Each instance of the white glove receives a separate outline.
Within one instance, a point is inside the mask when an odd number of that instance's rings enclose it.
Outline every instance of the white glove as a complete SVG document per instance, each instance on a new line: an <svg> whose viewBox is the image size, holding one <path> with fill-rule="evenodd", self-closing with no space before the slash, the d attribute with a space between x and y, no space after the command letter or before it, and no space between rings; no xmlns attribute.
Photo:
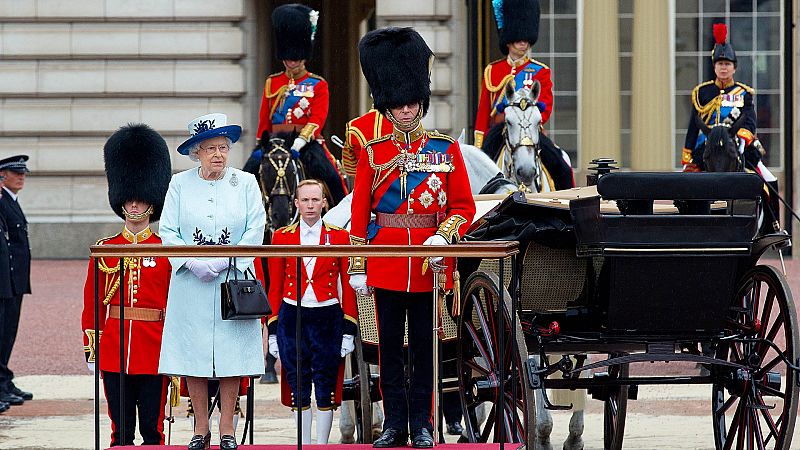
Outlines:
<svg viewBox="0 0 800 450"><path fill-rule="evenodd" d="M214 272L211 267L208 261L206 261L195 259L190 259L184 264L194 275L198 277L201 281L208 282L212 280L218 276L218 273Z"/></svg>
<svg viewBox="0 0 800 450"><path fill-rule="evenodd" d="M341 357L345 357L347 354L351 353L354 349L354 336L346 334L342 336L341 353Z"/></svg>
<svg viewBox="0 0 800 450"><path fill-rule="evenodd" d="M423 242L423 245L448 245L447 240L442 236L438 234L434 234ZM442 261L444 257L438 256L433 256L429 258L431 263L438 263Z"/></svg>
<svg viewBox="0 0 800 450"><path fill-rule="evenodd" d="M229 258L215 258L207 261L212 271L218 274L228 269L229 265Z"/></svg>
<svg viewBox="0 0 800 450"><path fill-rule="evenodd" d="M279 359L280 359L279 354L279 350L277 340L277 336L273 335L269 335L268 340L268 351L274 358Z"/></svg>
<svg viewBox="0 0 800 450"><path fill-rule="evenodd" d="M293 142L291 149L292 150L299 152L308 142L304 139L301 137L297 137Z"/></svg>
<svg viewBox="0 0 800 450"><path fill-rule="evenodd" d="M92 374L95 374L95 363L93 362L87 362L87 366L89 370Z"/></svg>
<svg viewBox="0 0 800 450"><path fill-rule="evenodd" d="M354 274L350 275L349 282L350 286L359 294L366 296L370 296L370 290L367 284L367 274Z"/></svg>

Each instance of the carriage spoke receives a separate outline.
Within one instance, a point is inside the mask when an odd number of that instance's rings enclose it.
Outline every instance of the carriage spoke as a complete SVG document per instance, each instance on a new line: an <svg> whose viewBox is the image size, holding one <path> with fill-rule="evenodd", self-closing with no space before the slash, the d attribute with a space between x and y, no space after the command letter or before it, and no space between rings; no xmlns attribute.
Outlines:
<svg viewBox="0 0 800 450"><path fill-rule="evenodd" d="M756 379L760 379L766 375L769 371L775 367L780 363L783 362L781 355L777 355L771 360L767 363L762 365L762 366L754 375Z"/></svg>
<svg viewBox="0 0 800 450"><path fill-rule="evenodd" d="M492 370L488 370L481 365L476 361L472 359L466 360L465 358L464 363L465 365L472 370L477 372L481 375L486 376L490 374Z"/></svg>
<svg viewBox="0 0 800 450"><path fill-rule="evenodd" d="M779 432L778 426L782 420L782 415L778 418L777 423L773 418L768 409L761 409L760 412L764 419L764 420L770 431L766 441L767 442L774 436L777 440ZM761 406L765 406L763 399L759 398L758 404Z"/></svg>
<svg viewBox="0 0 800 450"><path fill-rule="evenodd" d="M493 328L489 328L486 315L481 303L480 299L473 295L472 300L475 305L475 312L480 326L484 333L486 349L488 351L489 357L486 361L495 361L494 348L493 350L494 344L492 338L492 332Z"/></svg>
<svg viewBox="0 0 800 450"><path fill-rule="evenodd" d="M732 448L734 436L739 433L740 423L740 417L742 406L743 401L740 401L737 406L725 439L725 443L724 450L729 450Z"/></svg>
<svg viewBox="0 0 800 450"><path fill-rule="evenodd" d="M729 410L731 406L735 403L738 398L732 395L731 395L728 400L721 405L720 408L716 409L715 413L720 415L723 414Z"/></svg>
<svg viewBox="0 0 800 450"><path fill-rule="evenodd" d="M764 303L764 307L762 312L760 321L762 325L762 329L760 330L759 335L760 339L764 337L765 327L764 329L763 325L769 322L772 312L772 308L775 301L776 293L770 289Z"/></svg>
<svg viewBox="0 0 800 450"><path fill-rule="evenodd" d="M493 357L490 357L491 347L489 347L489 352L487 352L487 348L483 345L479 336L472 323L465 323L466 329L480 355L481 358L488 362L493 361ZM484 374L488 373L487 369L482 368L478 369Z"/></svg>
<svg viewBox="0 0 800 450"><path fill-rule="evenodd" d="M480 437L479 442L489 442L489 437L492 431L496 427L496 422L495 418L497 411L497 405L495 402L491 407L491 408L487 416L483 432L482 432ZM495 437L497 437L497 433L495 433Z"/></svg>

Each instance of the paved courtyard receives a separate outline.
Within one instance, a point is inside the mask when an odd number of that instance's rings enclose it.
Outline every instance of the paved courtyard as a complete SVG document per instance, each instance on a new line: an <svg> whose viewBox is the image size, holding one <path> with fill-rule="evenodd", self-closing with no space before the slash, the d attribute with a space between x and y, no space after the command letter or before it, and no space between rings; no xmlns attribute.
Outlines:
<svg viewBox="0 0 800 450"><path fill-rule="evenodd" d="M16 381L19 386L34 393L36 399L0 415L0 449L84 449L93 447L93 378L86 369L82 350L80 321L86 261L33 261L34 294L25 298L20 334L10 365L17 375ZM710 386L642 386L639 392L639 400L630 402L625 437L625 449L709 449L714 447L710 405ZM295 435L294 422L287 409L278 404L279 392L275 385L257 385L255 397L256 412L255 437L256 443L293 443ZM602 403L590 400L588 404L585 437L587 449L603 449ZM187 443L191 434L183 403L173 412L176 418L172 428L172 444ZM689 368L674 364L647 364L634 370L644 373L675 373ZM560 448L560 441L566 434L569 414L555 414L554 448ZM800 292L800 262L786 260L790 283L794 292ZM109 427L103 402L102 409L102 444L108 444ZM335 422L330 442L338 442L340 436ZM795 443L800 446L800 436L795 432ZM767 260L769 264L779 265L778 260Z"/></svg>

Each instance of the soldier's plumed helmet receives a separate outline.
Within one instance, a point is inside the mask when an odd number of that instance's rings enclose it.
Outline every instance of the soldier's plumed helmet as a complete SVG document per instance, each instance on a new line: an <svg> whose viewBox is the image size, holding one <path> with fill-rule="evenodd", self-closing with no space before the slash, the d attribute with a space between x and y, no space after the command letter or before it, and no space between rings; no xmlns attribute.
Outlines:
<svg viewBox="0 0 800 450"><path fill-rule="evenodd" d="M108 194L110 206L117 215L124 219L122 209L125 202L135 200L150 203L153 208L153 213L150 217L150 222L159 221L172 173L168 147L161 135L145 124L128 124L115 132L104 145L104 160L108 186Z"/></svg>
<svg viewBox="0 0 800 450"><path fill-rule="evenodd" d="M505 55L509 54L507 45L519 41L528 41L532 47L537 42L539 29L540 15L540 5L538 0L493 0L493 5L496 25L498 29L500 50Z"/></svg>
<svg viewBox="0 0 800 450"><path fill-rule="evenodd" d="M359 41L359 54L362 71L369 85L375 108L385 114L387 110L418 102L422 104L423 115L427 112L430 102L430 70L433 59L433 53L424 40L413 28L386 27L369 32Z"/></svg>
<svg viewBox="0 0 800 450"><path fill-rule="evenodd" d="M272 14L272 21L277 57L280 61L289 60L295 61L302 60L307 60L311 58L316 24L315 23L317 15L311 13L317 13L305 5L297 4L287 4L275 8Z"/></svg>
<svg viewBox="0 0 800 450"><path fill-rule="evenodd" d="M728 32L727 27L724 23L718 23L713 25L713 35L715 40L715 44L712 50L712 62L715 63L722 60L727 60L736 64L737 62L735 51L727 40L727 36Z"/></svg>

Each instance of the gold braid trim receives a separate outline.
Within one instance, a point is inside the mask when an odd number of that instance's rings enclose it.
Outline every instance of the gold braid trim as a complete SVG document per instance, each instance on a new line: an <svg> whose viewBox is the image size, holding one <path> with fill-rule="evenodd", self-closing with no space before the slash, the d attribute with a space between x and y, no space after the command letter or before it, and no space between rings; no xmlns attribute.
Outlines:
<svg viewBox="0 0 800 450"><path fill-rule="evenodd" d="M99 335L96 337L94 329L87 329L83 331L87 336L88 340L88 344L84 346L84 350L86 357L87 363L92 363L96 362L96 350L99 339L102 335L103 331L99 331Z"/></svg>
<svg viewBox="0 0 800 450"><path fill-rule="evenodd" d="M444 222L440 226L436 233L437 234L445 238L447 242L452 244L458 242L460 238L458 231L462 224L467 223L467 219L457 214L451 216Z"/></svg>
<svg viewBox="0 0 800 450"><path fill-rule="evenodd" d="M319 124L309 123L303 127L298 135L307 142L309 142L313 139L313 135L315 131L319 128Z"/></svg>
<svg viewBox="0 0 800 450"><path fill-rule="evenodd" d="M503 89L509 80L514 78L514 74L508 74L496 85L491 85L491 78L492 64L487 65L484 71L484 82L485 86L490 93L495 93Z"/></svg>
<svg viewBox="0 0 800 450"><path fill-rule="evenodd" d="M366 257L362 256L351 256L347 259L349 260L348 269L348 274L352 275L357 274L366 274ZM350 245L366 245L367 243L366 239L350 235Z"/></svg>
<svg viewBox="0 0 800 450"><path fill-rule="evenodd" d="M399 159L403 157L403 153L399 153L387 162L383 164L376 164L374 161L374 156L372 144L386 140L391 138L391 134L383 137L370 141L365 149L368 155L369 163L374 172L373 182L371 188L371 192L374 192L377 187L390 175L392 169L396 168ZM385 170L386 174L382 174Z"/></svg>
<svg viewBox="0 0 800 450"><path fill-rule="evenodd" d="M700 118L705 124L710 124L711 117L716 111L716 124L718 124L720 119L720 111L722 100L722 96L718 95L713 99L704 105L700 105L699 100L699 92L700 88L712 82L706 82L695 87L692 93L692 103Z"/></svg>
<svg viewBox="0 0 800 450"><path fill-rule="evenodd" d="M99 270L106 274L106 283L105 290L106 294L103 300L103 305L109 305L112 298L120 287L120 277L117 275L120 270L120 266L119 262L115 267L110 267L106 264L104 259L99 259ZM124 268L125 270L138 268L140 258L137 257L133 258L124 258ZM108 286L110 282L112 286Z"/></svg>
<svg viewBox="0 0 800 450"><path fill-rule="evenodd" d="M272 99L276 97L281 96L280 101L273 102L270 112L270 118L274 115L275 111L279 106L283 104L283 94L286 92L288 85L284 85L280 87L277 91L271 93L271 77L267 78L265 85L265 97L268 99Z"/></svg>
<svg viewBox="0 0 800 450"><path fill-rule="evenodd" d="M180 382L179 377L173 375L170 379L170 399L169 397L170 406L175 407L180 406Z"/></svg>

